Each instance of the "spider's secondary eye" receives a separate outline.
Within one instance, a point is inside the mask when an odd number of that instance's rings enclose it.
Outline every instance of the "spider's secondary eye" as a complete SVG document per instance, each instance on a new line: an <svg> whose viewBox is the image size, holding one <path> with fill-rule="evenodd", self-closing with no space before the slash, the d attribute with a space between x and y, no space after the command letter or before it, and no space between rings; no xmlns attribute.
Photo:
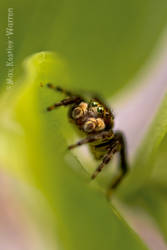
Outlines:
<svg viewBox="0 0 167 250"><path fill-rule="evenodd" d="M93 107L95 107L99 104L96 102L92 102L91 105Z"/></svg>
<svg viewBox="0 0 167 250"><path fill-rule="evenodd" d="M103 113L104 109L102 106L101 106L97 108L97 110L99 113Z"/></svg>

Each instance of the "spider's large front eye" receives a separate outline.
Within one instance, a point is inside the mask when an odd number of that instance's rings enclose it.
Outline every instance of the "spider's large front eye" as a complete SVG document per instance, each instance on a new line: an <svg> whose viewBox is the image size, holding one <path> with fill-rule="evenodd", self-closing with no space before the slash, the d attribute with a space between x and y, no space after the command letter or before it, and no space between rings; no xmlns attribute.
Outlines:
<svg viewBox="0 0 167 250"><path fill-rule="evenodd" d="M101 106L100 105L97 109L98 113L102 113L101 114L104 112L104 108Z"/></svg>

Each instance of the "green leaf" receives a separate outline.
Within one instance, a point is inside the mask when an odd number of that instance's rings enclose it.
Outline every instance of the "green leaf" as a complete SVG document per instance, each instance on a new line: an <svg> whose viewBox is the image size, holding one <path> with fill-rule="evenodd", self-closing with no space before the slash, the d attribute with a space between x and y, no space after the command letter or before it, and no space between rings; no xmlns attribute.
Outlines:
<svg viewBox="0 0 167 250"><path fill-rule="evenodd" d="M130 205L131 209L135 206L142 208L155 221L159 229L163 234L166 240L167 238L167 223L165 219L167 208L166 196L167 192L167 170L166 166L167 158L166 151L167 153L167 95L166 95L160 107L148 132L137 153L135 161L129 174L120 187L118 194L122 200Z"/></svg>
<svg viewBox="0 0 167 250"><path fill-rule="evenodd" d="M154 181L149 181L149 182L142 187L142 188L137 191L133 197L131 196L128 201L132 210L132 206L135 207L142 207L142 210L149 215L149 219L151 217L158 229L162 234L167 242L167 224L166 220L167 202L166 198L167 194L167 187L161 183L159 181L158 183Z"/></svg>
<svg viewBox="0 0 167 250"><path fill-rule="evenodd" d="M167 132L167 95L166 95L156 115L155 116L154 120L150 127L148 132L144 139L144 140L141 144L136 156L135 160L131 168L130 172L120 189L120 195L131 197L129 196L134 196L137 190L139 189L148 182L154 168L154 163L155 159L157 156L159 151L158 150L161 144L161 143Z"/></svg>
<svg viewBox="0 0 167 250"><path fill-rule="evenodd" d="M146 248L140 240L121 217L112 205L110 205L105 196L97 190L96 184L91 184L88 176L82 173L81 168L78 162L71 153L67 152L67 144L62 134L62 128L69 126L66 115L62 108L52 112L46 112L46 107L52 103L62 99L60 95L46 88L45 84L48 82L56 82L61 80L67 83L68 75L64 62L60 57L54 54L42 52L31 57L25 62L26 70L26 75L17 87L9 92L7 97L1 100L0 121L0 160L3 166L17 176L27 181L33 186L39 189L50 205L53 211L52 222L53 222L55 238L58 239L59 249L72 250L76 249L83 250L89 250L130 249L141 250ZM44 84L43 88L40 87L40 83ZM6 106L6 98L9 102ZM35 208L40 210L40 207Z"/></svg>
<svg viewBox="0 0 167 250"><path fill-rule="evenodd" d="M163 234L167 242L167 223L166 219L167 203L166 196L167 198L167 167L166 169L167 156L166 151L167 153L167 134L163 139L161 138L159 142L159 146L154 156L154 158L152 162L151 161L151 166L154 170L151 170L151 174L150 178L147 178L147 182L146 182L139 188L135 194L128 196L128 202L129 202L131 206L139 206L143 208L149 215L153 217L151 218L156 222L159 229ZM166 117L164 117L164 120L166 120ZM162 127L161 130L163 130Z"/></svg>

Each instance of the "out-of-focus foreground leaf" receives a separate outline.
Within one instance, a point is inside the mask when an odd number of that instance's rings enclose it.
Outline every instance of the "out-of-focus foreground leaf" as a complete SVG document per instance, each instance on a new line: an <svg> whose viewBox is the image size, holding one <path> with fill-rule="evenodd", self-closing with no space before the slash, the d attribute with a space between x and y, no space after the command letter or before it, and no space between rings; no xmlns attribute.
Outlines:
<svg viewBox="0 0 167 250"><path fill-rule="evenodd" d="M166 95L158 111L146 137L142 143L138 152L133 166L129 175L122 185L120 189L119 195L127 202L131 205L137 206L144 210L148 212L149 216L151 215L153 219L157 224L159 228L164 234L167 240L167 223L166 219L167 203L166 197L167 191L167 170L166 166L167 158L167 136L167 95Z"/></svg>
<svg viewBox="0 0 167 250"><path fill-rule="evenodd" d="M133 200L135 201L130 200L130 203L136 206L137 205L142 205L145 210L149 213L157 224L159 228L162 232L163 233L166 240L167 242L167 222L166 218L167 204L167 154L167 136L165 136L161 142L153 161L152 160L153 169L152 173L147 183L143 184L145 185L139 189L136 195L136 199Z"/></svg>
<svg viewBox="0 0 167 250"><path fill-rule="evenodd" d="M147 182L153 171L154 167L154 162L156 158L159 154L159 148L167 132L167 95L166 95L159 109L149 130L149 131L145 137L137 153L136 158L131 169L130 175L128 176L126 181L124 183L125 186L122 185L122 192L124 188L124 193L128 194L128 196L132 193L134 193Z"/></svg>
<svg viewBox="0 0 167 250"><path fill-rule="evenodd" d="M1 165L40 190L54 211L52 220L55 231L55 238L58 239L59 249L72 250L76 249L83 250L88 250L131 249L140 250L147 249L116 211L109 203L100 191L99 193L95 187L91 185L88 177L81 173L79 164L76 160L66 149L67 145L61 133L61 129L66 127L62 124L68 124L66 114L62 108L54 112L46 113L46 107L52 103L61 99L60 94L58 95L45 87L46 82L58 82L61 78L61 82L68 83L68 79L65 64L58 56L50 53L40 53L30 58L26 62L27 74L21 81L20 86L10 91L6 97L1 101L0 120L0 157ZM40 83L44 83L44 87L40 89ZM40 206L36 208L40 211Z"/></svg>

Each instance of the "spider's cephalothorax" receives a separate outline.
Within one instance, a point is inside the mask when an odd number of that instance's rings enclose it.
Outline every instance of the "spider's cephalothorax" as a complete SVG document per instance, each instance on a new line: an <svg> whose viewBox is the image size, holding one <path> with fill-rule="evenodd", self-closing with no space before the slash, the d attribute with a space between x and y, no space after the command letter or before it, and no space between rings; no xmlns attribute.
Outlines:
<svg viewBox="0 0 167 250"><path fill-rule="evenodd" d="M70 121L77 126L77 127L86 137L82 139L75 144L69 146L68 148L71 149L84 144L89 144L90 149L96 159L101 161L101 162L90 178L94 179L103 168L107 164L109 163L115 153L118 152L120 153L120 162L121 172L115 179L112 183L109 189L111 191L116 188L128 170L127 165L125 145L124 135L120 132L114 132L113 129L114 121L114 117L111 111L98 97L94 97L89 100L80 96L81 95L74 94L59 87L56 87L50 83L46 85L52 89L64 93L67 97L67 98L47 108L48 111L54 110L56 108L60 106L70 106L69 113Z"/></svg>
<svg viewBox="0 0 167 250"><path fill-rule="evenodd" d="M106 130L110 130L113 126L113 116L110 111L95 99L91 99L89 102L83 101L82 100L75 104L71 107L69 115L72 120L80 129L81 130L87 134L91 134Z"/></svg>

